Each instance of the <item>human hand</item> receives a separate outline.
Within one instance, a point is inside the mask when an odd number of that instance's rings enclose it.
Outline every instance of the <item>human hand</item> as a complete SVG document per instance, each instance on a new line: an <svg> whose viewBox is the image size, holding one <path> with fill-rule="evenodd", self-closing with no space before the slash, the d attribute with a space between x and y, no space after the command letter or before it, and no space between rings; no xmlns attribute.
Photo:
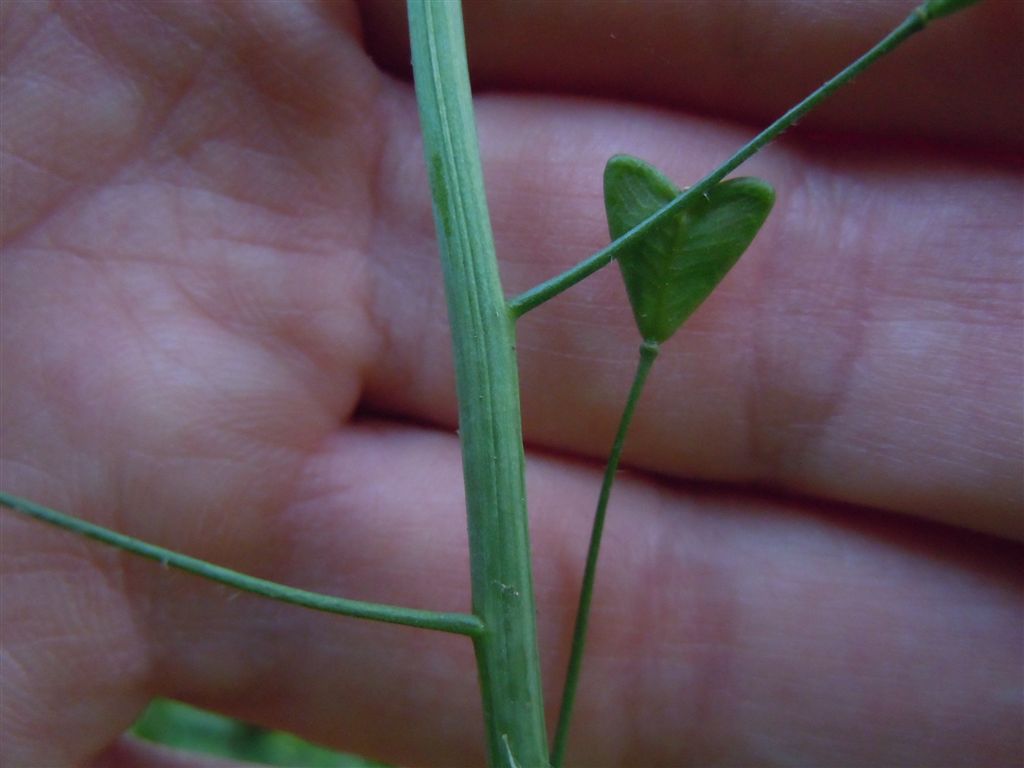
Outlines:
<svg viewBox="0 0 1024 768"><path fill-rule="evenodd" d="M778 187L777 210L736 270L663 352L638 411L611 511L569 760L582 764L1012 764L1021 760L1021 598L1020 217L1019 140L1020 6L992 1L914 40L786 140L743 167ZM464 611L469 583L451 367L436 248L411 86L381 73L361 47L359 11L348 4L233 3L4 6L2 489L202 558L308 589L403 605ZM139 764L145 748L118 737L153 695L171 696L382 759L444 765L481 763L482 743L472 651L465 639L318 615L240 595L3 513L1 753L8 764ZM700 177L752 133L729 117L764 123L867 46L904 11L876 5L855 18L799 4L541 5L537 16L487 3L467 7L481 140L499 255L510 295L560 271L605 243L600 171L614 152L647 157L682 185ZM557 694L603 458L631 377L638 338L614 268L522 319L519 339L541 639L550 707ZM364 6L365 37L377 61L403 62L401 4ZM660 108L566 96L569 91L653 101Z"/></svg>

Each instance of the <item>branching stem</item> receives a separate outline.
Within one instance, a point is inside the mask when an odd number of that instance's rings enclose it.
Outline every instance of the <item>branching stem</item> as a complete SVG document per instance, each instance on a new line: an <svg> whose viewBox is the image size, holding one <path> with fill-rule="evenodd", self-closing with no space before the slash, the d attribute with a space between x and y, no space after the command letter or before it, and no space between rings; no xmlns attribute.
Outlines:
<svg viewBox="0 0 1024 768"><path fill-rule="evenodd" d="M0 493L0 505L47 523L212 581L278 601L329 613L469 636L475 638L483 634L484 626L479 618L466 614L433 612L351 600L299 589L245 574L142 541L138 539L5 493Z"/></svg>
<svg viewBox="0 0 1024 768"><path fill-rule="evenodd" d="M692 200L723 180L728 174L776 138L805 115L883 56L896 48L915 33L923 29L936 14L931 8L935 2L924 4L909 15L904 21L866 53L785 113L713 171L635 227L593 255L566 271L509 300L510 311L517 318L547 301L610 263L626 243L642 236L661 220L679 210Z"/></svg>

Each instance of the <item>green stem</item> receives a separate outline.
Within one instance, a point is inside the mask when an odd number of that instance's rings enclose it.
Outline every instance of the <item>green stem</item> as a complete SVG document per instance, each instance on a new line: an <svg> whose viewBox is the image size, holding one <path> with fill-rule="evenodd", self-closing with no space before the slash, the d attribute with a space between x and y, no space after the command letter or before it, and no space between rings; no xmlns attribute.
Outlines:
<svg viewBox="0 0 1024 768"><path fill-rule="evenodd" d="M645 382L659 351L658 343L646 340L641 347L638 365L606 467L593 523L588 553L582 583L574 631L559 716L552 749L552 768L560 768L564 759L571 716L581 669L597 565L608 502L627 433Z"/></svg>
<svg viewBox="0 0 1024 768"><path fill-rule="evenodd" d="M511 299L507 304L513 315L517 318L569 288L610 263L622 247L635 238L641 237L661 220L679 210L692 200L720 182L727 175L839 89L861 73L878 59L896 48L915 33L925 28L929 21L951 11L947 7L952 1L931 0L916 9L904 21L866 53L785 113L713 171L635 227L590 257L564 272Z"/></svg>
<svg viewBox="0 0 1024 768"><path fill-rule="evenodd" d="M24 499L0 492L0 505L4 506L33 518L169 566L233 588L275 600L329 613L469 636L475 639L483 633L483 624L477 617L465 614L432 612L345 599L294 588L234 571L178 552L157 546L66 514L61 513Z"/></svg>
<svg viewBox="0 0 1024 768"><path fill-rule="evenodd" d="M523 447L513 321L500 282L484 188L473 111L459 3L410 0L408 7L414 74L444 277L454 356L470 547L473 613L481 618L486 629L475 641L490 765L495 766L547 767L548 761L526 509Z"/></svg>

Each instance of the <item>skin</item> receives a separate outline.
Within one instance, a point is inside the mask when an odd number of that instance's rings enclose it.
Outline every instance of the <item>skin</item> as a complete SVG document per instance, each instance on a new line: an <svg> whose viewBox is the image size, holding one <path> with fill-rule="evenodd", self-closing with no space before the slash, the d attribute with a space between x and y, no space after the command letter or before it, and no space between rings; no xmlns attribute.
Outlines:
<svg viewBox="0 0 1024 768"><path fill-rule="evenodd" d="M923 34L742 170L772 181L777 209L737 268L662 353L640 404L611 506L569 759L575 765L1018 765L1022 759L1022 598L1021 111L1020 3L992 0ZM0 482L5 490L208 560L312 590L438 610L467 609L468 569L449 344L414 99L402 72L400 4L231 3L8 3L0 6L3 101ZM483 744L471 646L462 638L319 615L233 593L2 512L0 760L5 765L215 765L204 758L156 756L122 735L152 696L170 696L391 762L436 765L480 764ZM470 3L466 17L479 96L479 130L503 278L511 295L555 273L606 243L600 177L606 157L622 151L648 158L681 185L701 176L769 119L895 24L911 6L778 3L591 4L586 11L548 4ZM519 340L541 646L550 712L554 712L601 466L632 375L638 341L614 266L521 320Z"/></svg>

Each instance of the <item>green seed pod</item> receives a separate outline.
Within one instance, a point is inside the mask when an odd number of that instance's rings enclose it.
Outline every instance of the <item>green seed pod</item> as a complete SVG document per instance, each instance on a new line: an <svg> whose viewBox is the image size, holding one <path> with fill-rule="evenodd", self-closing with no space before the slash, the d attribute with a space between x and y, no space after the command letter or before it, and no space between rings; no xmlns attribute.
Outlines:
<svg viewBox="0 0 1024 768"><path fill-rule="evenodd" d="M617 256L637 325L644 340L660 343L669 338L709 295L748 247L764 222L774 203L775 194L771 186L758 178L737 178L720 183L625 246ZM679 195L680 190L652 166L636 158L619 155L608 160L604 176L605 203L610 233L613 240L625 234Z"/></svg>

